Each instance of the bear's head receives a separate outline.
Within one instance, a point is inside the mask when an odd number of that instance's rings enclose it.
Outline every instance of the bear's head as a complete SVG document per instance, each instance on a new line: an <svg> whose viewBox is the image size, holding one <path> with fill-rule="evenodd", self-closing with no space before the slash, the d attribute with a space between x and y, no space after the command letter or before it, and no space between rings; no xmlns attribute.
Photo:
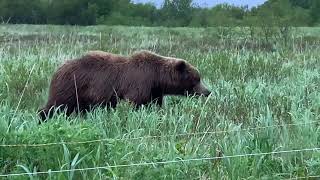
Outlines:
<svg viewBox="0 0 320 180"><path fill-rule="evenodd" d="M173 76L176 76L172 79L174 79L174 87L169 89L174 92L170 92L178 95L190 95L205 96L205 97L209 96L211 92L208 89L203 83L201 80L201 77L199 71L194 67L192 65L181 59L176 59L172 61L173 71L175 72Z"/></svg>
<svg viewBox="0 0 320 180"><path fill-rule="evenodd" d="M159 72L158 77L160 80L160 87L164 94L173 95L192 95L205 96L209 96L211 92L207 88L203 83L201 79L199 71L185 60L171 57L167 57L156 54L149 51L144 50L136 53L131 57L137 62L138 60L140 63L147 64L146 62L150 62L151 68L148 68L154 72Z"/></svg>

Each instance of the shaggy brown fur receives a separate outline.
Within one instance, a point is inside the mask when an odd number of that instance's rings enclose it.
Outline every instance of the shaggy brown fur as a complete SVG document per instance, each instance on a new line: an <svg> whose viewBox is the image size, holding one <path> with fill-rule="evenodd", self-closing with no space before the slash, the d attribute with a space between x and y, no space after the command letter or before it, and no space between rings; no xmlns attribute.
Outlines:
<svg viewBox="0 0 320 180"><path fill-rule="evenodd" d="M192 65L188 64L185 60L161 56L148 51L143 51L136 53L129 57L121 56L100 51L92 51L80 58L68 61L57 70L53 77L51 82L48 101L45 107L39 111L42 121L53 115L53 109L57 108L65 110L68 117L72 112L83 112L88 111L93 107L101 105L115 107L119 100L127 100L139 106L154 102L161 106L165 95L186 95L187 93L208 96L210 92L201 82L199 73Z"/></svg>

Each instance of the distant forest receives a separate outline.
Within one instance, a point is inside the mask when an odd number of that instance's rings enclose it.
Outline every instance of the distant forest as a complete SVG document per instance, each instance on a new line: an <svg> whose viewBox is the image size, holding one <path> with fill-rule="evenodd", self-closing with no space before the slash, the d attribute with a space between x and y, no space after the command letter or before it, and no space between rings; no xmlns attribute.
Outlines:
<svg viewBox="0 0 320 180"><path fill-rule="evenodd" d="M25 24L49 24L72 25L95 25L99 24L114 25L145 26L156 26L183 27L187 26L194 27L223 26L316 26L320 25L320 0L269 0L262 5L250 9L246 6L240 7L224 4L218 5L211 8L204 8L197 5L191 0L165 0L161 7L157 8L152 4L135 4L129 0L27 0L0 0L0 23Z"/></svg>

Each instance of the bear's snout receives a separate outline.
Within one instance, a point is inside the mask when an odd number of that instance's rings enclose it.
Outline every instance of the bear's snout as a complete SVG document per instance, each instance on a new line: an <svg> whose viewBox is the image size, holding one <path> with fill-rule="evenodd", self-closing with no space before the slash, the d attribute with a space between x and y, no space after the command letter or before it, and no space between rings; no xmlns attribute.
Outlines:
<svg viewBox="0 0 320 180"><path fill-rule="evenodd" d="M193 90L196 95L208 97L211 93L210 89L209 91L208 88L202 83L200 83L196 85L193 89Z"/></svg>

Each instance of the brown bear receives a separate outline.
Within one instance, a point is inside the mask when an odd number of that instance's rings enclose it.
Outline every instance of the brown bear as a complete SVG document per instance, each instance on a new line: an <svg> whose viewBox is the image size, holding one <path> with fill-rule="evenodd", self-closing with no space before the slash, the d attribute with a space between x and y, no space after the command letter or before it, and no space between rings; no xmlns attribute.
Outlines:
<svg viewBox="0 0 320 180"><path fill-rule="evenodd" d="M115 107L119 100L127 100L138 106L145 105L153 101L161 107L164 95L186 95L188 94L208 96L211 92L202 84L199 72L190 64L184 60L170 57L166 57L147 51L142 51L135 53L131 56L127 57L113 54L101 51L92 51L77 59L70 60L60 67L53 76L50 86L48 102L44 108L39 111L40 116L43 121L52 116L55 109L65 110L67 117L73 112L86 112L97 106Z"/></svg>

